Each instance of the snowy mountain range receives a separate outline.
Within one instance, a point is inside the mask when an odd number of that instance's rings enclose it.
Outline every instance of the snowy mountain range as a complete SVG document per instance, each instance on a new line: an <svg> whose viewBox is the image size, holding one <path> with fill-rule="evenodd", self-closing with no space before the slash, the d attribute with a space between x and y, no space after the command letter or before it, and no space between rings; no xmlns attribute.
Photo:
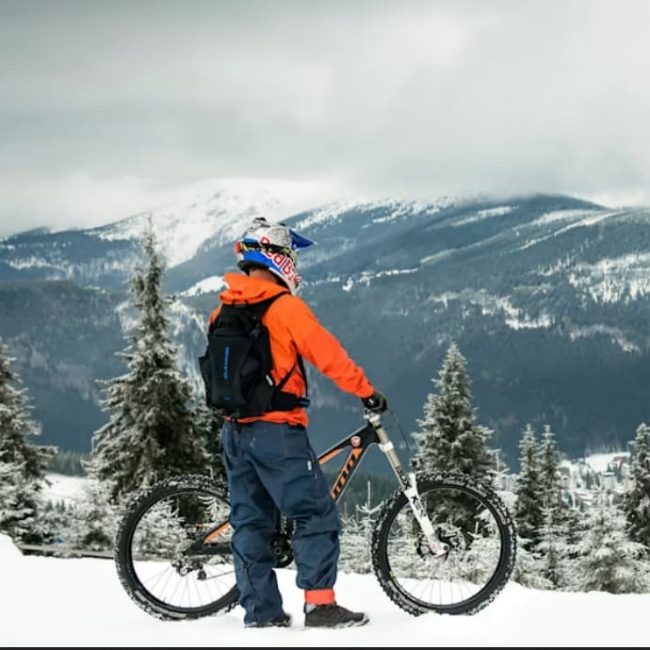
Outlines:
<svg viewBox="0 0 650 650"><path fill-rule="evenodd" d="M161 250L170 268L176 267L195 258L200 251L230 244L253 218L264 215L271 220L276 220L301 203L309 188L303 184L273 181L255 185L242 181L230 181L226 183L203 183L184 190L172 201L161 207L126 218L99 228L53 232L43 229L34 230L0 240L0 279L71 279L100 286L119 286L139 256L138 240L150 222Z"/></svg>
<svg viewBox="0 0 650 650"><path fill-rule="evenodd" d="M254 215L284 220L318 242L301 258L305 298L388 396L405 429L413 430L448 344L456 340L467 360L480 422L494 428L493 442L512 460L517 454L517 440L526 421L539 428L548 422L557 433L560 448L573 456L607 445L625 446L639 422L649 419L647 393L650 377L650 342L647 325L650 309L650 211L645 209L612 209L571 197L546 195L468 199L345 201L291 213L296 204L252 187L204 187L168 206L95 229L58 232L32 231L0 239L0 335L9 343L19 371L33 394L36 416L44 422L44 440L69 449L88 449L91 431L105 420L97 405L101 394L95 379L111 377L124 369L114 353L124 348L123 332L129 321L125 281L140 256L138 238L150 217L168 263L166 289L177 296L173 316L182 365L198 379L195 360L204 345L203 324L215 304L224 273L233 268L232 242ZM315 445L330 443L359 422L358 403L311 373Z"/></svg>

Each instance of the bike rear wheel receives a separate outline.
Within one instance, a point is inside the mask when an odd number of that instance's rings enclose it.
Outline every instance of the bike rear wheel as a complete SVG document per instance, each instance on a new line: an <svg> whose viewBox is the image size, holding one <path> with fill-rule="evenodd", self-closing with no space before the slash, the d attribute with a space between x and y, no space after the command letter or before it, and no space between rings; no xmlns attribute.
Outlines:
<svg viewBox="0 0 650 650"><path fill-rule="evenodd" d="M121 522L116 538L115 557L119 578L126 591L138 606L157 618L169 620L194 619L228 611L238 603L238 595L232 553L230 547L231 528L228 523L229 505L221 489L205 476L187 476L167 479L155 485L131 501Z"/></svg>
<svg viewBox="0 0 650 650"><path fill-rule="evenodd" d="M516 551L516 535L511 516L499 496L490 488L463 476L448 476L418 482L418 489L422 503L441 540L449 546L448 552L441 556L432 553L402 491L398 491L386 502L375 525L372 544L373 569L384 591L398 606L414 615L432 612L451 614L474 614L492 601L507 582L514 566Z"/></svg>

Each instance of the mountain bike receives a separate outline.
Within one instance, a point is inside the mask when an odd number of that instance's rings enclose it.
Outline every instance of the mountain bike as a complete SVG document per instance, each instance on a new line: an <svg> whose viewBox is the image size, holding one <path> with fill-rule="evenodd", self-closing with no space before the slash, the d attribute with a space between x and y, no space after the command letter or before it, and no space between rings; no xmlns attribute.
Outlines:
<svg viewBox="0 0 650 650"><path fill-rule="evenodd" d="M513 521L502 500L491 486L459 474L422 478L405 471L380 414L366 410L364 425L318 456L321 466L347 451L330 493L339 502L369 448L376 444L385 455L400 487L386 499L374 524L370 549L372 568L383 590L394 603L414 616L434 612L456 615L473 614L489 604L506 584L515 563L516 537ZM165 479L132 499L121 521L116 538L115 557L120 582L137 605L156 618L172 620L193 619L229 611L239 602L230 539L232 531L228 518L229 510L226 490L207 476L189 475ZM271 546L278 568L288 567L294 559L291 542L293 523L279 514Z"/></svg>

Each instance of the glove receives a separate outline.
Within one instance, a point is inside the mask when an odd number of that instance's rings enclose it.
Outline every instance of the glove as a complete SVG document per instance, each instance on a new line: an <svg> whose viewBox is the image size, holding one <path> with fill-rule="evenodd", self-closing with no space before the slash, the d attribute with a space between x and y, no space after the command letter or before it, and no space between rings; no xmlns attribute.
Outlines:
<svg viewBox="0 0 650 650"><path fill-rule="evenodd" d="M382 393L375 389L373 393L369 397L360 399L365 407L373 412L382 413L387 410L387 402L386 398Z"/></svg>

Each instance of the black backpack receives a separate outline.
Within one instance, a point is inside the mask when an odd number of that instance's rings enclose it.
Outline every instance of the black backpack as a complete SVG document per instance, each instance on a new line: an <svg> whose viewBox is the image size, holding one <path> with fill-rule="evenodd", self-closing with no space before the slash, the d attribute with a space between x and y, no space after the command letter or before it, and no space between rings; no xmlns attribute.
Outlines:
<svg viewBox="0 0 650 650"><path fill-rule="evenodd" d="M262 317L273 302L286 293L283 292L267 300L255 303L223 304L217 317L211 324L208 334L208 343L205 354L199 358L200 369L205 384L207 404L231 417L240 418L261 415L270 411L289 411L299 406L306 407L309 403L308 399L281 390L298 365L307 386L307 378L302 358L298 356L296 363L276 385L271 375L273 364L270 348L269 332L262 322Z"/></svg>

